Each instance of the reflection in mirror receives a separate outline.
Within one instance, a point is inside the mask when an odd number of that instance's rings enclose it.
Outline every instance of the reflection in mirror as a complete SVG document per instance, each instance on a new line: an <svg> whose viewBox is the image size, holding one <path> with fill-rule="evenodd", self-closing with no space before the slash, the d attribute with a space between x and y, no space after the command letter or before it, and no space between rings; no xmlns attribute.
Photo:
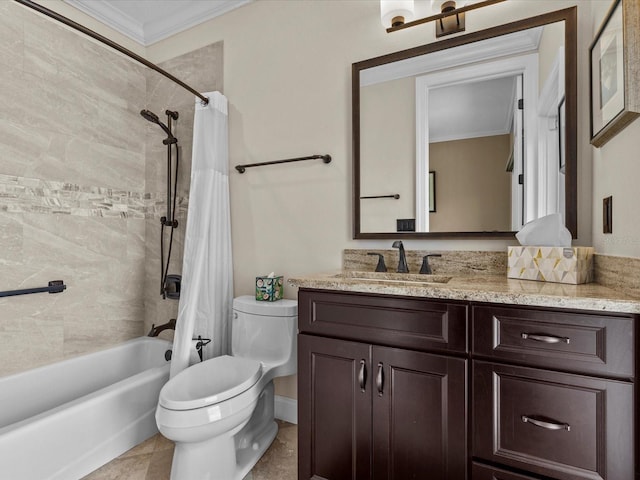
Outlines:
<svg viewBox="0 0 640 480"><path fill-rule="evenodd" d="M560 138L558 115L562 104L571 128L563 131L575 137L575 119L565 107L565 96L575 97L575 78L565 82L565 42L567 25L574 8L505 26L503 34L500 27L470 35L476 40L453 39L451 48L438 48L436 43L425 46L426 54L417 54L415 49L354 64L354 141L355 203L354 238L380 238L392 236L509 236L526 222L553 212L562 212L575 236L575 193L567 204L565 183L573 193L575 181L575 139ZM572 165L568 169L561 162L570 158ZM567 150L561 159L560 146ZM430 178L438 181L430 186Z"/></svg>

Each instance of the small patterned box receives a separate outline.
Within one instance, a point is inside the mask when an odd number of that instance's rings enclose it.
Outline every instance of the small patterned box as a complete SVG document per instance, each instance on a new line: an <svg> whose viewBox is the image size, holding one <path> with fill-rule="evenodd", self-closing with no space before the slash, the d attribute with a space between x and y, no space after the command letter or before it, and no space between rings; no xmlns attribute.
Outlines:
<svg viewBox="0 0 640 480"><path fill-rule="evenodd" d="M267 277L269 276L260 276L256 278L256 300L263 301L276 301L282 299L283 295L283 276Z"/></svg>
<svg viewBox="0 0 640 480"><path fill-rule="evenodd" d="M508 248L508 266L507 277L510 278L541 281L570 284L580 284L593 282L593 259L594 249L590 247L550 247L517 246Z"/></svg>

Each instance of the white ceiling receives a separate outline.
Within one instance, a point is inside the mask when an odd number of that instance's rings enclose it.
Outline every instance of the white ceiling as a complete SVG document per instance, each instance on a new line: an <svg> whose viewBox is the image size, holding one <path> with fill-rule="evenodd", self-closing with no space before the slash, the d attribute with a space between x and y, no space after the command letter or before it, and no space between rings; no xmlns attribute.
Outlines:
<svg viewBox="0 0 640 480"><path fill-rule="evenodd" d="M429 143L507 134L511 132L516 94L516 76L510 76L494 79L443 87L430 90L429 95Z"/></svg>
<svg viewBox="0 0 640 480"><path fill-rule="evenodd" d="M64 1L144 46L149 45L237 8L254 0L64 0Z"/></svg>

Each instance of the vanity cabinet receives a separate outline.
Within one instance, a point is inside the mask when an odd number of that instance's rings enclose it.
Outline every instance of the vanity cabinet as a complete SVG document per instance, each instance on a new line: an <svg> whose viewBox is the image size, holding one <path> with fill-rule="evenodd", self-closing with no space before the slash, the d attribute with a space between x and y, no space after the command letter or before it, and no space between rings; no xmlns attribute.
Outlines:
<svg viewBox="0 0 640 480"><path fill-rule="evenodd" d="M637 365L636 315L556 309L310 289L299 290L299 479L304 480L388 479L505 480L631 480L640 478L637 471L637 414L635 384Z"/></svg>
<svg viewBox="0 0 640 480"><path fill-rule="evenodd" d="M466 450L467 359L405 348L406 344L417 345L406 333L411 332L442 351L466 349L466 307L434 301L301 290L299 294L298 378L299 384L299 478L321 480L374 479L378 480L439 479L466 479ZM323 336L309 335L309 331L323 331ZM359 335L364 341L343 340ZM457 330L460 334L450 337L448 332Z"/></svg>
<svg viewBox="0 0 640 480"><path fill-rule="evenodd" d="M622 480L635 478L635 427L637 420L634 404L635 352L634 316L493 305L472 305L472 409L475 413L472 422L472 452L475 459L504 465L549 478L561 480L593 479ZM479 468L478 479L512 478L505 474L491 476L476 465L474 472Z"/></svg>

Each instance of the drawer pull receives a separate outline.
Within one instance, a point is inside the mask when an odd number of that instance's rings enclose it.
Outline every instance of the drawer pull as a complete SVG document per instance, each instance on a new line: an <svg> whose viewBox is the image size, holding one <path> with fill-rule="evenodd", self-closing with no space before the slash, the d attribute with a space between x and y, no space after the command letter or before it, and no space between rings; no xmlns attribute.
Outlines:
<svg viewBox="0 0 640 480"><path fill-rule="evenodd" d="M382 363L378 363L378 370L376 378L376 386L378 391L378 395L381 396L383 395L383 385L384 381L383 374L383 365Z"/></svg>
<svg viewBox="0 0 640 480"><path fill-rule="evenodd" d="M363 393L365 392L366 378L366 363L364 359L363 358L360 362L360 368L358 376L358 380L360 388Z"/></svg>
<svg viewBox="0 0 640 480"><path fill-rule="evenodd" d="M570 338L566 337L561 337L549 335L544 335L527 333L523 332L520 337L523 339L528 339L549 344L563 343L570 344Z"/></svg>
<svg viewBox="0 0 640 480"><path fill-rule="evenodd" d="M522 414L521 418L522 422L526 423L530 423L538 427L550 430L565 430L570 431L570 425L565 423L557 423L540 420Z"/></svg>

